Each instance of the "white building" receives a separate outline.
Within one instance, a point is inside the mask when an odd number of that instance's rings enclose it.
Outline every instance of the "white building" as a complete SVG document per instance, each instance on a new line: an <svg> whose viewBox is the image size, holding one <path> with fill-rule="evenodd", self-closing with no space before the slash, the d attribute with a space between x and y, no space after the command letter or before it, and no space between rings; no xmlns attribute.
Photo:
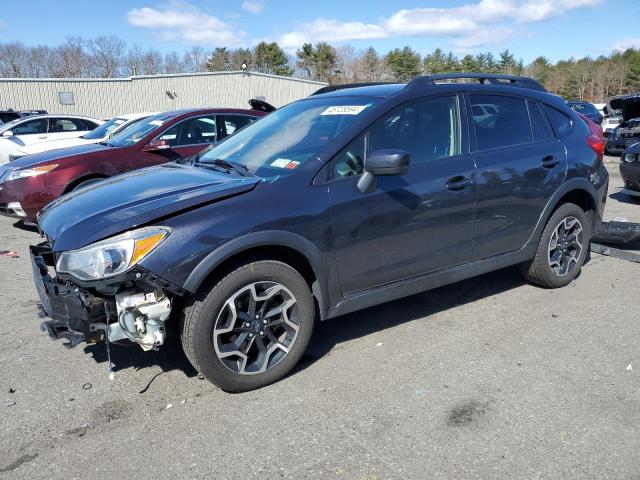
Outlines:
<svg viewBox="0 0 640 480"><path fill-rule="evenodd" d="M0 79L0 109L28 110L43 109L51 113L81 114L101 118L108 118L115 115L135 112L162 111L196 107L223 107L248 108L248 99L258 98L279 107L310 94L326 84L313 81L252 72L232 71L165 75L141 76L107 79L34 79L6 78Z"/></svg>

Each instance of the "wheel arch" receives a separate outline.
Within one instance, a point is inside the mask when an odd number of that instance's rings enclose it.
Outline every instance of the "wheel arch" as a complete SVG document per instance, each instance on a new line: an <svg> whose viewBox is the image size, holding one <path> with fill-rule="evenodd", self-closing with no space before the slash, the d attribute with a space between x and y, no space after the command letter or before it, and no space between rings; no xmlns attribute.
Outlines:
<svg viewBox="0 0 640 480"><path fill-rule="evenodd" d="M241 236L226 243L209 253L196 267L191 273L182 287L189 292L194 293L205 283L217 279L241 265L255 260L279 260L297 270L307 282L318 305L321 319L326 318L326 312L328 308L328 281L329 273L325 256L315 244L300 235L289 232L279 231L261 231Z"/></svg>
<svg viewBox="0 0 640 480"><path fill-rule="evenodd" d="M597 214L598 210L597 193L595 188L590 182L583 178L575 178L568 181L558 189L547 203L532 235L527 243L537 243L545 227L548 220L559 207L566 203L573 203L578 205L588 214L592 224L592 228L596 228L598 218Z"/></svg>

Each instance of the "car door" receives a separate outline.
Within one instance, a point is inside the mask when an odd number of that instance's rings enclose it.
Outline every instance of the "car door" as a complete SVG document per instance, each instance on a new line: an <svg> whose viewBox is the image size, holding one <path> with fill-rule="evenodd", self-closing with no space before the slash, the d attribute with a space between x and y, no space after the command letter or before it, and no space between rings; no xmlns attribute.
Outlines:
<svg viewBox="0 0 640 480"><path fill-rule="evenodd" d="M472 111L475 104L489 104L494 106L496 113L488 118L473 117L471 122L475 140L475 162L477 166L477 217L473 260L481 259L523 248L530 237L547 202L564 180L567 166L564 147L554 136L549 121L536 101L527 101L524 97L496 94L470 94L468 98Z"/></svg>
<svg viewBox="0 0 640 480"><path fill-rule="evenodd" d="M48 120L44 118L22 121L10 129L13 133L13 137L9 137L9 140L15 144L15 147L23 146L41 142L46 140L49 138L48 131Z"/></svg>
<svg viewBox="0 0 640 480"><path fill-rule="evenodd" d="M217 141L219 137L217 115L213 114L208 114L188 118L178 122L158 135L146 145L142 146L141 150L134 160L135 164L134 169L173 161L195 155Z"/></svg>
<svg viewBox="0 0 640 480"><path fill-rule="evenodd" d="M82 120L70 117L51 117L49 120L47 140L54 140L70 138L76 138L83 135L89 131L89 130Z"/></svg>
<svg viewBox="0 0 640 480"><path fill-rule="evenodd" d="M450 95L421 100L395 109L384 115L333 159L329 190L334 248L343 293L347 294L468 262L472 254L475 207L475 187L472 182L475 168L461 126L464 115L459 96ZM363 194L355 187L362 170L363 161L371 152L382 149L404 149L411 155L408 174L400 176L379 176L375 192Z"/></svg>

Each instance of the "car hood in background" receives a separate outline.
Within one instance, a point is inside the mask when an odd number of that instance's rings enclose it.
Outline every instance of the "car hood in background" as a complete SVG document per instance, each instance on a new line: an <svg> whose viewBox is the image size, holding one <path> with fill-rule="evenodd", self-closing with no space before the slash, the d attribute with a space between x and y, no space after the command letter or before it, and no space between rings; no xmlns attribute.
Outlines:
<svg viewBox="0 0 640 480"><path fill-rule="evenodd" d="M41 229L51 243L55 252L76 249L124 231L147 224L157 219L174 213L252 190L261 179L257 177L242 177L193 166L171 163L134 171L119 175L74 191L55 200L44 208L39 214L38 221Z"/></svg>
<svg viewBox="0 0 640 480"><path fill-rule="evenodd" d="M17 153L21 155L30 155L47 151L84 145L98 143L104 139L85 139L81 137L76 137L74 138L70 138L47 141L21 147L13 152L11 153Z"/></svg>
<svg viewBox="0 0 640 480"><path fill-rule="evenodd" d="M26 156L13 161L8 164L7 165L13 169L16 169L29 167L43 163L48 163L63 158L72 156L105 151L114 151L114 147L111 147L99 144L87 144L73 147L51 150Z"/></svg>
<svg viewBox="0 0 640 480"><path fill-rule="evenodd" d="M640 117L640 93L637 93L613 98L608 101L610 109L622 111L622 116L623 120L627 120Z"/></svg>

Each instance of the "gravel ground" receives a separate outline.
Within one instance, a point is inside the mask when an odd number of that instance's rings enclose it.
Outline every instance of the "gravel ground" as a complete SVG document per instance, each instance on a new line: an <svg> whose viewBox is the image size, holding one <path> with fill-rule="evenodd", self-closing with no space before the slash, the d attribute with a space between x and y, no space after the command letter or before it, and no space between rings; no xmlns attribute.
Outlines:
<svg viewBox="0 0 640 480"><path fill-rule="evenodd" d="M307 355L293 374L275 385L245 394L229 395L200 379L175 344L147 354L138 348L112 348L117 374L109 381L104 347L96 346L67 350L41 333L35 311L36 302L27 255L27 244L39 241L35 233L15 228L11 220L0 218L0 250L17 250L21 258L0 257L0 327L0 472L0 478L121 478L130 471L138 478L294 479L557 478L640 478L640 325L635 307L638 265L595 253L576 281L562 290L545 290L525 284L514 269L503 270L319 324ZM605 218L623 217L640 223L640 206L617 193L621 185L616 163L610 163L611 187Z"/></svg>

